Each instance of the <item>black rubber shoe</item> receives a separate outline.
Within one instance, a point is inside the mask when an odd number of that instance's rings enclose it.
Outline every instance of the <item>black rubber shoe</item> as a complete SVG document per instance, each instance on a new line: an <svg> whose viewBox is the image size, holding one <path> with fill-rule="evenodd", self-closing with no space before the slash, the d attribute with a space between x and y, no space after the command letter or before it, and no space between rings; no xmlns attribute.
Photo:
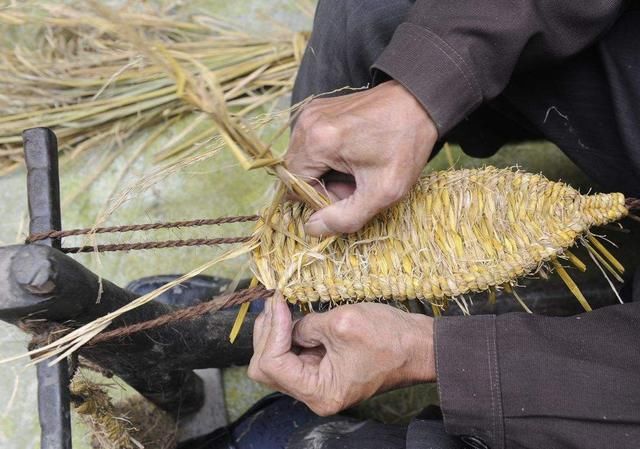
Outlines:
<svg viewBox="0 0 640 449"><path fill-rule="evenodd" d="M156 300L162 303L182 308L195 305L209 300L224 293L227 288L232 281L226 278L202 275L198 275L173 288L159 296ZM143 278L133 281L127 285L126 289L137 295L141 296L150 292L164 285L181 277L183 275L157 275ZM248 287L249 283L248 279L239 282L237 289L242 289Z"/></svg>

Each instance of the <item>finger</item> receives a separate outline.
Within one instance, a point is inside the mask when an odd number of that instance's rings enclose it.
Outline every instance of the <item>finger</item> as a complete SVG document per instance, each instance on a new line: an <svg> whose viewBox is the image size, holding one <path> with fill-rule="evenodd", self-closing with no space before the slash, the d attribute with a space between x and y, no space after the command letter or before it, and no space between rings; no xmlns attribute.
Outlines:
<svg viewBox="0 0 640 449"><path fill-rule="evenodd" d="M268 380L260 368L261 361L263 357L264 349L266 345L266 335L268 331L268 322L269 320L267 306L269 299L265 300L265 307L262 313L261 312L254 324L253 343L253 348L254 352L250 361L247 374L252 380L263 383L268 383Z"/></svg>
<svg viewBox="0 0 640 449"><path fill-rule="evenodd" d="M328 313L310 313L294 323L292 334L292 342L296 345L305 348L311 348L320 346L326 343L326 331L328 324Z"/></svg>
<svg viewBox="0 0 640 449"><path fill-rule="evenodd" d="M353 175L346 173L342 173L332 170L323 175L322 180L324 183L327 194L330 198L332 203L342 200L352 195L356 188L356 183Z"/></svg>
<svg viewBox="0 0 640 449"><path fill-rule="evenodd" d="M250 361L248 373L250 378L266 385L271 388L276 388L277 384L272 377L272 376L265 372L262 367L269 362L271 356L265 355L265 350L269 344L269 336L272 331L273 325L273 305L274 297L280 293L276 292L272 297L266 299L263 311L256 320L254 327L254 353Z"/></svg>
<svg viewBox="0 0 640 449"><path fill-rule="evenodd" d="M308 182L315 180L319 181L322 176L331 168L325 164L315 160L309 150L314 147L312 142L309 141L306 131L302 130L298 125L293 131L288 149L284 156L284 161L286 168L294 174L303 178ZM317 144L315 149L317 150Z"/></svg>
<svg viewBox="0 0 640 449"><path fill-rule="evenodd" d="M265 306L263 312L259 315L254 324L253 344L254 352L254 357L261 357L262 354L267 343L266 337L271 326L272 317L271 312L268 306L270 298L265 299Z"/></svg>
<svg viewBox="0 0 640 449"><path fill-rule="evenodd" d="M290 352L292 344L292 318L291 313L281 292L277 291L268 301L267 305L271 318L265 339L265 346L263 354L266 357L278 357Z"/></svg>
<svg viewBox="0 0 640 449"><path fill-rule="evenodd" d="M264 322L265 318L264 316L264 312L259 314L254 323L252 340L253 338L253 344L254 354L261 353L264 345L263 340L264 342Z"/></svg>
<svg viewBox="0 0 640 449"><path fill-rule="evenodd" d="M270 298L267 306L270 310L271 318L269 322L270 326L266 330L264 351L257 358L255 353L250 365L250 375L253 379L286 392L294 396L301 394L308 386L303 386L302 381L305 377L305 367L301 359L292 350L292 320L291 313L282 295L279 292Z"/></svg>
<svg viewBox="0 0 640 449"><path fill-rule="evenodd" d="M316 366L317 367L325 356L326 355L326 351L324 347L317 347L313 348L303 349L298 356L302 362L306 365Z"/></svg>
<svg viewBox="0 0 640 449"><path fill-rule="evenodd" d="M335 203L342 200L347 198L355 193L356 186L354 183L342 182L332 182L326 184L327 196L331 199L331 203Z"/></svg>
<svg viewBox="0 0 640 449"><path fill-rule="evenodd" d="M310 235L317 236L326 236L343 233L352 233L361 229L377 214L402 198L408 189L402 182L370 179L358 179L358 183L353 194L313 214L305 225L305 232Z"/></svg>
<svg viewBox="0 0 640 449"><path fill-rule="evenodd" d="M330 118L336 114L323 112L323 108L312 102L300 115L292 133L289 146L284 158L285 165L293 173L302 177L318 179L331 169L344 172L346 167L343 160L337 153L341 140L341 127Z"/></svg>

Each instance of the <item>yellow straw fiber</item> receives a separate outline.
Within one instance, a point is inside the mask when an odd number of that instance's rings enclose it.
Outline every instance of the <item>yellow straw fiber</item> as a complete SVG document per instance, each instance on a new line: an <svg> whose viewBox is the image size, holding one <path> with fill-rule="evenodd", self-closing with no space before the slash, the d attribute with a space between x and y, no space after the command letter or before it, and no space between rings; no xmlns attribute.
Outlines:
<svg viewBox="0 0 640 449"><path fill-rule="evenodd" d="M473 292L480 292L511 283L521 276L533 273L556 256L560 256L583 235L590 236L588 228L618 220L627 214L624 196L620 193L584 195L564 183L553 182L540 175L515 170L488 167L480 169L442 171L425 176L404 200L380 214L359 232L326 240L306 236L302 227L313 211L301 202L286 202L265 213L256 230L256 245L253 250L253 270L259 281L270 288L281 288L285 297L294 304L321 301L343 302L385 298L395 300L420 299L443 307L449 299Z"/></svg>

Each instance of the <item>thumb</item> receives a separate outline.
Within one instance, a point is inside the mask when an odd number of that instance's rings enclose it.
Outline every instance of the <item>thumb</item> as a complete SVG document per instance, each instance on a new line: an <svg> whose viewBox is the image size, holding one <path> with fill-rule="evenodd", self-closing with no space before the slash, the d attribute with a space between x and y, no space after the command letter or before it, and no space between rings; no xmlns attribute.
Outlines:
<svg viewBox="0 0 640 449"><path fill-rule="evenodd" d="M277 291L274 295L268 299L266 304L269 326L265 340L264 351L264 356L275 357L280 356L289 352L291 347L292 318L291 313L281 292Z"/></svg>
<svg viewBox="0 0 640 449"><path fill-rule="evenodd" d="M295 322L293 326L292 339L294 344L306 348L310 348L319 346L326 343L326 339L325 335L327 326L329 323L327 313L310 313Z"/></svg>
<svg viewBox="0 0 640 449"><path fill-rule="evenodd" d="M327 236L342 233L352 233L360 230L377 214L402 198L406 192L406 188L396 182L388 183L380 182L375 185L371 184L362 186L358 185L353 194L314 213L305 224L305 231L308 235L317 236Z"/></svg>

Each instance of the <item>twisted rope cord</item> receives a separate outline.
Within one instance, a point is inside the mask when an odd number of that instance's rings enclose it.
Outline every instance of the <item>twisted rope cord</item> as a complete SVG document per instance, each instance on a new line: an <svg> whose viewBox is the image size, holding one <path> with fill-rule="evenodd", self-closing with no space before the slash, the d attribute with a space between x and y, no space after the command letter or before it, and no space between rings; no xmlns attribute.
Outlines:
<svg viewBox="0 0 640 449"><path fill-rule="evenodd" d="M191 319L213 312L230 307L252 301L259 298L272 295L274 291L266 289L262 286L243 290L228 295L220 296L212 300L193 306L181 309L154 319L137 323L130 325L121 327L99 334L89 341L87 345L91 346L127 336L143 331L157 328L174 322Z"/></svg>
<svg viewBox="0 0 640 449"><path fill-rule="evenodd" d="M143 231L183 227L194 227L212 225L218 225L234 223L257 221L260 217L257 215L250 215L246 216L232 216L209 219L201 219L171 222L162 222L143 224L127 225L92 228L85 228L57 231L49 231L30 235L25 242L30 243L50 238L62 238L71 236L86 235L92 233L116 233L136 231Z"/></svg>
<svg viewBox="0 0 640 449"><path fill-rule="evenodd" d="M103 244L92 246L91 245L75 247L65 247L60 250L66 253L106 252L137 250L154 249L160 249L181 247L204 246L210 246L226 244L244 243L249 241L253 238L250 236L243 236L239 237L232 237L205 239L203 238L178 240L156 241L132 243L120 244Z"/></svg>
<svg viewBox="0 0 640 449"><path fill-rule="evenodd" d="M193 319L206 314L238 305L272 295L274 291L258 285L257 287L241 290L227 295L219 296L211 300L193 306L180 309L153 319L117 328L97 335L87 343L87 347L132 335L136 333L153 329L179 321ZM53 342L74 329L57 323L33 321L19 322L19 327L24 331L32 334L32 339L28 348L33 349Z"/></svg>
<svg viewBox="0 0 640 449"><path fill-rule="evenodd" d="M24 332L32 334L32 338L28 345L28 350L32 350L51 343L67 334L71 329L61 324L53 322L37 320L32 321L20 321L17 326Z"/></svg>

